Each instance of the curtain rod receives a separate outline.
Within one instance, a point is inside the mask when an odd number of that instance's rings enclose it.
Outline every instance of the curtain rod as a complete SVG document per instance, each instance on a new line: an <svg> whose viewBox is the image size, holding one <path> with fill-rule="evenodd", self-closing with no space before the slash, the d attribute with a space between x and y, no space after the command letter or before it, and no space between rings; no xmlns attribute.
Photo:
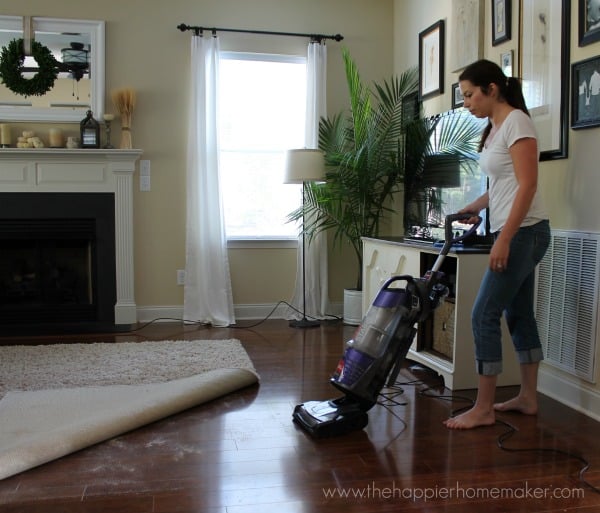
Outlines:
<svg viewBox="0 0 600 513"><path fill-rule="evenodd" d="M254 30L232 29L208 27L190 26L182 23L176 27L183 32L190 30L194 31L196 35L201 34L204 30L211 31L214 36L217 31L224 32L233 32L255 34L302 37L307 37L314 41L320 41L324 39L330 39L338 42L344 39L341 34L331 35L298 33L279 32L269 31Z"/></svg>

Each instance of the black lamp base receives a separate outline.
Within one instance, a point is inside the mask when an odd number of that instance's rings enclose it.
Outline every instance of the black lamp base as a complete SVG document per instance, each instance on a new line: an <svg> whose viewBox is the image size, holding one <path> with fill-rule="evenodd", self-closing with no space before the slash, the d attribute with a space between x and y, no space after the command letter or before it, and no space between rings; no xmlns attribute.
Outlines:
<svg viewBox="0 0 600 513"><path fill-rule="evenodd" d="M316 327L320 326L320 321L316 320L308 320L305 316L303 319L297 320L291 320L289 323L289 327L300 328L309 328Z"/></svg>

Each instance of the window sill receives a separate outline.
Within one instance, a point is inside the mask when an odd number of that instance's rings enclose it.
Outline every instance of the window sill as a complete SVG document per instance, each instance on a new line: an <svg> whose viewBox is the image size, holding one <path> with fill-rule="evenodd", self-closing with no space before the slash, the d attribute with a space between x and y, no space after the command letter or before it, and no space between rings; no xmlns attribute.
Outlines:
<svg viewBox="0 0 600 513"><path fill-rule="evenodd" d="M297 239L229 239L227 242L228 249L281 249L296 248L298 247L298 243Z"/></svg>

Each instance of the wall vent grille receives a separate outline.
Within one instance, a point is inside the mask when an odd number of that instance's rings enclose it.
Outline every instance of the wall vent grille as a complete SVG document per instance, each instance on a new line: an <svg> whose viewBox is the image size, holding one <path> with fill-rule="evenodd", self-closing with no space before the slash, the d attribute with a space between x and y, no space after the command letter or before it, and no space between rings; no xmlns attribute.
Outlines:
<svg viewBox="0 0 600 513"><path fill-rule="evenodd" d="M599 277L600 269L600 234L553 230L549 248L537 271L536 316L545 357L545 362L577 377L593 382L597 334Z"/></svg>

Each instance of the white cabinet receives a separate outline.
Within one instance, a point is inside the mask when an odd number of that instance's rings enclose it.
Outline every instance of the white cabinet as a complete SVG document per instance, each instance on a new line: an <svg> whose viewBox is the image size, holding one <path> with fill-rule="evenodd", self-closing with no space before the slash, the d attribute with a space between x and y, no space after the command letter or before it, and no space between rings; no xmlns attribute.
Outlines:
<svg viewBox="0 0 600 513"><path fill-rule="evenodd" d="M438 373L444 378L445 386L452 390L476 388L478 377L475 370L474 347L471 325L471 309L488 262L487 251L465 249L450 252L446 257L441 269L449 277L451 294L454 298L454 307L448 302L444 307L435 311L431 319L421 326L407 357ZM400 242L402 240L363 238L364 267L363 272L363 315L368 308L383 284L389 277L399 275L410 275L416 278L422 276L433 264L441 248L417 243ZM498 378L498 386L516 385L520 383L519 367L507 328L503 319L503 372ZM450 343L447 351L435 350L436 343ZM443 333L444 340L433 340Z"/></svg>

